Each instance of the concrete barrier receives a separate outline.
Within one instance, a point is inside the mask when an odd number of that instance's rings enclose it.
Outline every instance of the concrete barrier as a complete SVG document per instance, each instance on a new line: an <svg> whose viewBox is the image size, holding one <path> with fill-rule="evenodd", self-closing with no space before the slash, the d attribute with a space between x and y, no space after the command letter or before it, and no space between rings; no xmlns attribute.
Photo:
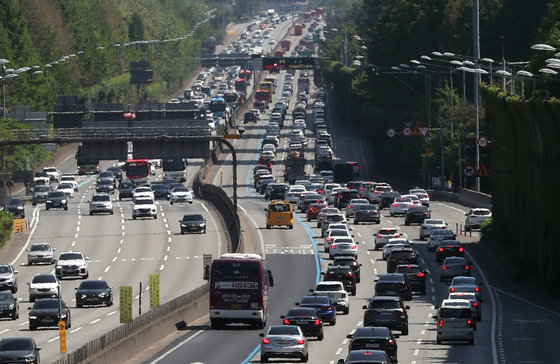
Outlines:
<svg viewBox="0 0 560 364"><path fill-rule="evenodd" d="M427 191L430 196L430 200L441 201L453 202L459 204L469 207L476 208L485 208L492 209L492 200L490 195L475 191L466 189L462 189L459 193L445 191L435 190L429 190Z"/></svg>

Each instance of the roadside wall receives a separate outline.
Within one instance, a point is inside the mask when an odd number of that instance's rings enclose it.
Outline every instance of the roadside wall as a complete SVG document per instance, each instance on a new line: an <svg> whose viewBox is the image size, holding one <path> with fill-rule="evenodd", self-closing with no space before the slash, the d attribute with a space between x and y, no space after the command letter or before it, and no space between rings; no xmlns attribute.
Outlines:
<svg viewBox="0 0 560 364"><path fill-rule="evenodd" d="M427 191L430 196L430 200L434 200L452 202L460 204L464 206L475 208L485 208L492 209L492 196L490 195L475 191L466 189L462 189L459 193L436 190L429 190Z"/></svg>

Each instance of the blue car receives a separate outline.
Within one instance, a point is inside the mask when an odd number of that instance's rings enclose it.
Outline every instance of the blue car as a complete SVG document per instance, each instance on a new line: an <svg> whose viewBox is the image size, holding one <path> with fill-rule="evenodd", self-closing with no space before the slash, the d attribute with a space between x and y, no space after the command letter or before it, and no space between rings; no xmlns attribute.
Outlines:
<svg viewBox="0 0 560 364"><path fill-rule="evenodd" d="M315 308L319 316L324 322L328 322L330 326L334 326L336 323L336 309L328 296L314 295L309 295L302 298L299 304L300 307L310 307Z"/></svg>

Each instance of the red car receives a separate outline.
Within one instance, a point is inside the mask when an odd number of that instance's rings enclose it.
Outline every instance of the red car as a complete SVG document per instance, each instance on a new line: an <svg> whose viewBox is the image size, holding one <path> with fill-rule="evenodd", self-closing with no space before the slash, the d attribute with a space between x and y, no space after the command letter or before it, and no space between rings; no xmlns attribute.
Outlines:
<svg viewBox="0 0 560 364"><path fill-rule="evenodd" d="M317 218L318 213L324 208L328 206L327 205L326 202L322 201L321 202L317 202L310 204L308 209L307 210L307 221L310 221Z"/></svg>

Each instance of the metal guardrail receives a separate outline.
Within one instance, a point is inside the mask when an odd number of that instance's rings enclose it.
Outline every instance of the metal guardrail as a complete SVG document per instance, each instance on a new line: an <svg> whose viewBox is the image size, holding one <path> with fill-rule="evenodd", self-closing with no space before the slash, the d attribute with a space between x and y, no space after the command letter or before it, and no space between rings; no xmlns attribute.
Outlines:
<svg viewBox="0 0 560 364"><path fill-rule="evenodd" d="M77 128L68 128L41 130L39 129L26 129L10 130L5 136L0 138L0 144L24 144L58 142L95 141L124 141L169 139L211 137L211 127L203 126L167 126L165 127L111 127L95 128L91 127Z"/></svg>

